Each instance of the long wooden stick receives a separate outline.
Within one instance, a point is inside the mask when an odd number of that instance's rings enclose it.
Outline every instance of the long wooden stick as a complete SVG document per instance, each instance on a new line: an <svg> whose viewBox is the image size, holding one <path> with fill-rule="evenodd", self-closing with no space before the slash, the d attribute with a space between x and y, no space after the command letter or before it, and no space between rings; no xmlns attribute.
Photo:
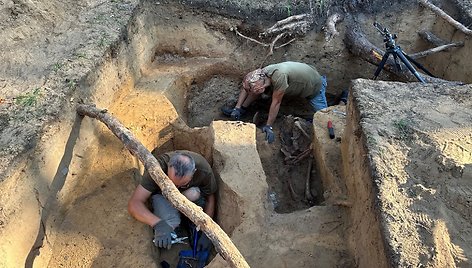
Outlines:
<svg viewBox="0 0 472 268"><path fill-rule="evenodd" d="M441 9L433 4L426 0L418 0L420 4L421 4L429 8L435 13L451 24L457 29L468 35L472 35L472 30L469 29L459 22L454 19Z"/></svg>
<svg viewBox="0 0 472 268"><path fill-rule="evenodd" d="M412 59L416 59L420 58L436 53L446 50L452 47L460 47L464 46L464 43L462 42L458 42L456 43L452 43L443 45L429 49L425 51L420 52L411 54L409 55Z"/></svg>
<svg viewBox="0 0 472 268"><path fill-rule="evenodd" d="M148 171L150 175L160 188L163 194L173 205L193 222L199 229L204 231L215 246L216 249L231 267L249 267L244 258L228 236L215 222L196 205L182 195L168 177L162 170L157 160L134 136L131 132L105 110L98 109L93 105L86 105L82 104L77 107L77 113L82 116L87 116L97 119L106 125L112 131L114 135L120 139L128 150L134 155L138 157Z"/></svg>

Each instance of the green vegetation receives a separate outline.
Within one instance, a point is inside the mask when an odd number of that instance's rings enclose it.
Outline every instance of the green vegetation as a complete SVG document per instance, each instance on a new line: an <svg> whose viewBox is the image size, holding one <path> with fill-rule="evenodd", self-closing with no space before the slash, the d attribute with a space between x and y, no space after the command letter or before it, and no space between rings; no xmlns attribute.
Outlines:
<svg viewBox="0 0 472 268"><path fill-rule="evenodd" d="M77 84L76 80L72 79L66 79L67 87L72 90L74 90L76 88Z"/></svg>
<svg viewBox="0 0 472 268"><path fill-rule="evenodd" d="M287 11L287 17L293 16L292 15L292 7L291 0L288 0L285 6L285 7Z"/></svg>
<svg viewBox="0 0 472 268"><path fill-rule="evenodd" d="M63 64L59 63L55 63L53 67L53 70L56 74L63 66Z"/></svg>
<svg viewBox="0 0 472 268"><path fill-rule="evenodd" d="M327 7L326 2L325 0L316 0L316 5L318 9L320 14L321 14L325 11L326 7Z"/></svg>
<svg viewBox="0 0 472 268"><path fill-rule="evenodd" d="M99 40L98 46L102 48L108 45L108 40L107 35L106 33L102 33L101 38Z"/></svg>
<svg viewBox="0 0 472 268"><path fill-rule="evenodd" d="M31 92L24 95L21 95L15 98L15 100L16 104L24 106L34 106L37 102L38 99L40 95L40 88L36 88Z"/></svg>
<svg viewBox="0 0 472 268"><path fill-rule="evenodd" d="M410 120L406 119L401 119L397 120L394 120L393 124L394 126L397 130L400 139L403 140L407 139L412 133L411 124Z"/></svg>
<svg viewBox="0 0 472 268"><path fill-rule="evenodd" d="M85 52L75 52L74 55L75 56L78 58L86 58L86 56Z"/></svg>

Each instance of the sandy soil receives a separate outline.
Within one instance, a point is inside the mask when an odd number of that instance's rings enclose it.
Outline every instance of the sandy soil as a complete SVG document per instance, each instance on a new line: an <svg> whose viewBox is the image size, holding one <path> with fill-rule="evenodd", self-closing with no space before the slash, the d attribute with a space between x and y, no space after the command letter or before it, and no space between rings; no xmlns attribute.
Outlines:
<svg viewBox="0 0 472 268"><path fill-rule="evenodd" d="M1 51L0 108L0 229L0 266L11 267L90 267L94 266L141 267L155 266L162 257L151 245L149 228L131 218L126 211L126 202L138 180L142 167L105 127L89 119L80 120L74 116L74 105L81 100L94 100L120 119L150 149L160 145L162 150L189 149L200 152L210 160L221 177L218 220L253 267L320 267L419 266L437 267L470 265L471 239L470 229L471 121L470 87L445 88L358 80L351 85L353 79L371 77L375 67L351 56L345 49L343 33L349 18L339 25L340 34L327 44L323 34L312 30L289 46L276 50L265 64L289 60L297 60L313 64L328 77L328 96L331 102L343 89L350 88L354 96L349 107L339 106L315 115L312 157L316 167L311 175L311 191L317 195L316 203L307 203L303 196L309 158L289 167L283 160L280 139L284 117L289 114L312 119L305 102L285 100L275 127L278 138L274 145L265 144L263 133L250 123L255 111L267 112L267 104L254 105L243 123L213 122L224 118L218 109L237 97L242 75L260 65L268 49L236 36L230 29L234 25L251 36L291 12L307 8L308 2L295 0L289 8L277 1L214 1L205 8L212 10L223 8L225 13L239 15L227 17L201 12L202 1L192 1L193 9L172 2L102 1L45 2L7 1L1 3L1 36L5 43ZM398 30L402 46L410 51L424 49L428 45L417 38L417 28L432 28L445 40L465 40L462 35L427 11L412 4L392 6L388 3L367 1L344 1L332 10L350 10L355 20L361 24L377 46L383 46L381 37L370 24L376 19ZM468 39L465 48L423 61L444 78L470 82L470 68L466 68L470 54ZM326 135L327 120L334 121L338 139L330 140ZM328 11L327 6L321 12L315 28L320 30ZM225 262L219 256L212 262L212 267L225 267ZM365 189L359 186L360 177L365 181ZM353 11L371 4L359 14ZM465 8L467 1L455 1ZM387 13L374 13L389 7ZM393 79L385 73L380 79ZM290 194L289 183L297 195ZM335 111L348 113L345 118ZM360 135L366 139L351 140Z"/></svg>
<svg viewBox="0 0 472 268"><path fill-rule="evenodd" d="M356 142L365 142L369 159L364 164L353 162L351 166L352 174L346 177L351 196L361 193L361 184L371 182L377 209L376 213L383 230L387 257L394 265L402 267L424 265L428 267L438 267L451 266L470 267L471 238L470 189L471 136L472 108L470 100L471 86L454 87L450 88L417 84L387 83L358 80L353 83L353 103L359 108L351 110L348 116L358 124L353 130L351 125L345 134L354 133L352 137L346 137L349 141L349 146ZM373 178L363 182L362 176L356 170L366 164L370 165ZM353 213L368 214L366 205L356 206L364 201L360 199L354 199ZM363 250L361 239L351 242ZM351 148L343 152L346 156L354 153ZM364 219L354 217L358 222Z"/></svg>

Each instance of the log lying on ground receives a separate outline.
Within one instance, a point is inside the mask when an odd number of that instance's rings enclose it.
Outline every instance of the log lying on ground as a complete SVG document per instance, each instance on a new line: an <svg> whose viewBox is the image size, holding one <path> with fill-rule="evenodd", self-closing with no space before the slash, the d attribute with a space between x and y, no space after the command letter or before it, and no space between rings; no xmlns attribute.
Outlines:
<svg viewBox="0 0 472 268"><path fill-rule="evenodd" d="M218 252L228 263L232 267L249 267L249 266L239 251L234 245L228 236L208 215L204 213L202 209L183 196L163 171L155 157L135 138L131 132L122 125L119 121L104 110L100 110L93 105L86 105L82 104L77 107L77 113L82 116L88 116L97 119L105 124L123 143L128 150L134 155L138 157L148 171L150 175L160 188L163 194L175 207L192 221L200 230L204 231L213 243Z"/></svg>
<svg viewBox="0 0 472 268"><path fill-rule="evenodd" d="M384 55L384 51L383 51L372 44L366 37L358 25L353 24L348 27L346 34L345 43L347 47L353 54L358 56L362 58L375 65L379 65L383 55ZM384 65L384 69L398 76L403 80L413 82L418 81L414 75L403 65L402 70L398 70L396 69L392 54ZM444 83L451 84L455 85L462 84L461 82L455 82L431 77L426 75L422 75L425 81L431 83ZM374 73L375 69L371 71Z"/></svg>
<svg viewBox="0 0 472 268"><path fill-rule="evenodd" d="M429 0L418 0L420 4L425 6L429 8L435 13L448 22L452 25L457 29L468 35L472 35L472 30L469 29L459 22L454 19L441 9L428 1Z"/></svg>

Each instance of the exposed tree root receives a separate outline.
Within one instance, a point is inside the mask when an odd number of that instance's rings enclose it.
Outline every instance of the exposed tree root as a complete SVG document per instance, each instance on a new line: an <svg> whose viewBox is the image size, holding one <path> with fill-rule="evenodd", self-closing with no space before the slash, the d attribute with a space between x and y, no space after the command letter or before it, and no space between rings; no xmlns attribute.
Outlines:
<svg viewBox="0 0 472 268"><path fill-rule="evenodd" d="M454 19L441 9L428 1L429 0L418 0L420 4L425 6L431 9L432 11L445 20L455 27L457 29L468 35L472 35L472 30L469 29L459 22Z"/></svg>
<svg viewBox="0 0 472 268"><path fill-rule="evenodd" d="M269 47L269 51L260 65L261 67L269 56L273 55L274 49L277 49L286 46L296 40L294 38L278 46L274 45L281 39L287 36L301 35L305 35L312 25L314 21L313 15L309 14L302 14L300 15L295 15L279 21L269 28L263 32L259 34L259 38L265 38L276 35L276 37L269 43L262 42L253 38L244 35L239 32L236 27L232 27L230 31L234 31L239 36L256 43L265 47Z"/></svg>
<svg viewBox="0 0 472 268"><path fill-rule="evenodd" d="M218 252L228 263L232 267L249 267L244 258L228 236L215 222L196 205L183 196L163 171L155 157L137 140L131 132L105 110L96 108L95 105L79 105L77 108L77 113L82 116L88 116L99 120L107 126L112 131L114 135L120 139L128 150L134 155L138 157L148 171L152 178L158 185L162 191L163 195L180 211L186 216L200 229L204 231L213 243Z"/></svg>
<svg viewBox="0 0 472 268"><path fill-rule="evenodd" d="M344 19L343 15L339 14L340 13L335 13L328 17L326 24L324 28L325 36L325 41L328 42L337 35L339 35L339 33L336 29L336 24Z"/></svg>
<svg viewBox="0 0 472 268"><path fill-rule="evenodd" d="M258 37L263 37L270 36L284 32L286 33L289 32L292 34L305 34L311 26L313 22L313 16L310 14L303 14L299 15L295 15L279 21L274 24L274 25L263 32Z"/></svg>
<svg viewBox="0 0 472 268"><path fill-rule="evenodd" d="M230 30L234 31L238 35L248 40L256 43L265 47L269 47L269 51L268 53L265 57L263 61L260 65L262 68L262 66L267 58L273 54L274 49L277 49L288 45L297 39L294 38L283 44L275 47L275 43L280 39L286 35L286 33L281 33L275 37L273 41L269 44L268 43L264 43L255 39L248 37L242 34L238 31L236 27L234 27Z"/></svg>

